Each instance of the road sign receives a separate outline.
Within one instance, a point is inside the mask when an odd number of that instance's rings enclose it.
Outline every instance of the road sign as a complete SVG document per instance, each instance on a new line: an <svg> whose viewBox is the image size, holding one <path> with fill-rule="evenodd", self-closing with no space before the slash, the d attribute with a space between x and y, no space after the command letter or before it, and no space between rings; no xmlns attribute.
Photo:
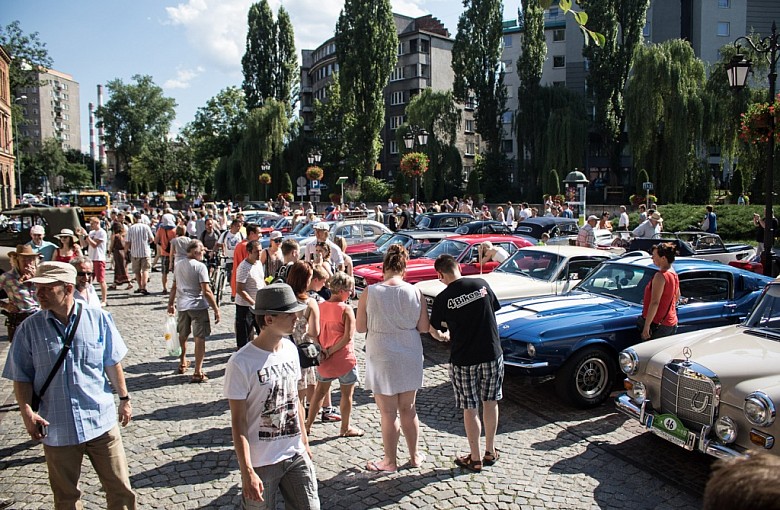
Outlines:
<svg viewBox="0 0 780 510"><path fill-rule="evenodd" d="M652 190L653 188L653 183L651 182L644 182L643 185L643 189L646 190Z"/></svg>
<svg viewBox="0 0 780 510"><path fill-rule="evenodd" d="M301 176L297 178L296 182L299 187L305 187L307 183L307 179L305 177Z"/></svg>
<svg viewBox="0 0 780 510"><path fill-rule="evenodd" d="M320 195L318 194L314 194L310 195L310 201L314 203L319 203L320 201Z"/></svg>
<svg viewBox="0 0 780 510"><path fill-rule="evenodd" d="M320 181L318 180L311 180L311 184L310 185L311 189L319 189L320 187Z"/></svg>
<svg viewBox="0 0 780 510"><path fill-rule="evenodd" d="M307 193L307 188L304 186L299 186L298 188L297 186L297 191L296 195L301 196L305 196Z"/></svg>
<svg viewBox="0 0 780 510"><path fill-rule="evenodd" d="M322 190L313 188L309 190L310 195L318 195L318 197L321 193L321 191Z"/></svg>

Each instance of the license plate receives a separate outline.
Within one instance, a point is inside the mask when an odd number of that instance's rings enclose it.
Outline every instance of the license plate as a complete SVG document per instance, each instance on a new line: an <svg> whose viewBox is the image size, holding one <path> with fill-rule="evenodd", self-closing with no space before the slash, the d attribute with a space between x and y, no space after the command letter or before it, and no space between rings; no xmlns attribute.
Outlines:
<svg viewBox="0 0 780 510"><path fill-rule="evenodd" d="M666 440L689 450L693 450L695 444L696 438L695 434L691 433L675 415L671 414L663 414L655 416L650 415L646 420L646 427L652 431L653 433Z"/></svg>

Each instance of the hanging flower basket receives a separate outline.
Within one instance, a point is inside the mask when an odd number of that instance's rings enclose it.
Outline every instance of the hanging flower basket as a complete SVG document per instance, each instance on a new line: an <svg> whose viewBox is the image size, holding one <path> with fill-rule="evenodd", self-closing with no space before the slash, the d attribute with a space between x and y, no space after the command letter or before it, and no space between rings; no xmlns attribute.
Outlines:
<svg viewBox="0 0 780 510"><path fill-rule="evenodd" d="M658 201L657 197L651 194L646 196L644 195L630 195L629 200L634 207L638 207L641 204L645 204L649 200L650 202L657 203Z"/></svg>
<svg viewBox="0 0 780 510"><path fill-rule="evenodd" d="M271 175L267 173L261 173L258 178L259 182L262 184L266 185L271 183Z"/></svg>
<svg viewBox="0 0 780 510"><path fill-rule="evenodd" d="M750 105L745 113L741 115L741 123L739 136L744 142L752 144L767 143L773 135L771 125L772 116L774 117L775 125L774 134L776 142L780 142L780 93L773 103L754 103Z"/></svg>
<svg viewBox="0 0 780 510"><path fill-rule="evenodd" d="M310 180L321 180L324 175L323 169L317 166L309 166L306 171L306 177Z"/></svg>
<svg viewBox="0 0 780 510"><path fill-rule="evenodd" d="M279 202L283 199L289 202L293 201L294 197L292 193L290 192L282 192L278 194L277 199Z"/></svg>
<svg viewBox="0 0 780 510"><path fill-rule="evenodd" d="M404 155L401 160L400 165L400 169L403 174L408 177L418 177L423 175L428 169L429 159L425 153L419 152L412 152Z"/></svg>

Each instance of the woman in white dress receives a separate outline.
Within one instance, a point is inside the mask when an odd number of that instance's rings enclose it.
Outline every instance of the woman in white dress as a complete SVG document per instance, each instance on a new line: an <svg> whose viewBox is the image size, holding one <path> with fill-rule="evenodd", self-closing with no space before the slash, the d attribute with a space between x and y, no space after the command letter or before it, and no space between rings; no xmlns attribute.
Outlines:
<svg viewBox="0 0 780 510"><path fill-rule="evenodd" d="M308 288L312 280L313 270L312 266L309 262L297 261L290 268L287 273L286 282L293 290L299 302L307 304L307 308L300 313L295 323L292 337L296 344L301 344L305 342L312 342L317 343L320 332L319 317L319 308L316 300L308 295ZM298 393L301 404L305 406L307 402L311 402L316 382L315 367L301 368L301 378L298 383Z"/></svg>
<svg viewBox="0 0 780 510"><path fill-rule="evenodd" d="M423 384L423 352L420 332L428 332L429 320L422 296L419 290L403 280L409 255L403 246L395 245L389 248L383 261L383 281L370 286L361 294L356 317L357 332L366 332L366 366L365 387L373 392L380 412L384 454L384 459L368 462L366 470L392 472L398 469L397 452L400 431L403 430L409 453L411 466L419 468L425 457L418 449L419 423L415 406L416 392Z"/></svg>

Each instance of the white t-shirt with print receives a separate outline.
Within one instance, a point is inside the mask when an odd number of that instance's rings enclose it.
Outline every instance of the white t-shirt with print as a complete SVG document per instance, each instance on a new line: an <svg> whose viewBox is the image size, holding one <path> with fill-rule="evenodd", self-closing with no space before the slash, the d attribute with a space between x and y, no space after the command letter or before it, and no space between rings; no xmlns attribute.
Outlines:
<svg viewBox="0 0 780 510"><path fill-rule="evenodd" d="M94 247L90 244L88 248L88 252L89 258L93 261L106 261L106 254L107 236L106 231L101 228L89 231L88 237L94 241L99 243Z"/></svg>
<svg viewBox="0 0 780 510"><path fill-rule="evenodd" d="M263 265L258 261L253 265L246 258L239 266L236 273L236 282L244 284L244 289L253 299L258 290L265 285ZM238 291L234 300L237 305L249 307L254 305L245 300Z"/></svg>
<svg viewBox="0 0 780 510"><path fill-rule="evenodd" d="M229 261L227 261L232 263L233 256L236 247L244 238L240 231L234 234L228 230L222 234L217 242L223 245L223 253L225 257L228 257Z"/></svg>
<svg viewBox="0 0 780 510"><path fill-rule="evenodd" d="M257 347L250 342L230 357L226 368L223 392L226 398L233 400L246 400L247 438L249 447L251 466L256 467L272 465L306 451L302 439L298 408L298 397L297 384L301 374L297 349L291 340L284 338L280 349L276 352L265 351Z"/></svg>

